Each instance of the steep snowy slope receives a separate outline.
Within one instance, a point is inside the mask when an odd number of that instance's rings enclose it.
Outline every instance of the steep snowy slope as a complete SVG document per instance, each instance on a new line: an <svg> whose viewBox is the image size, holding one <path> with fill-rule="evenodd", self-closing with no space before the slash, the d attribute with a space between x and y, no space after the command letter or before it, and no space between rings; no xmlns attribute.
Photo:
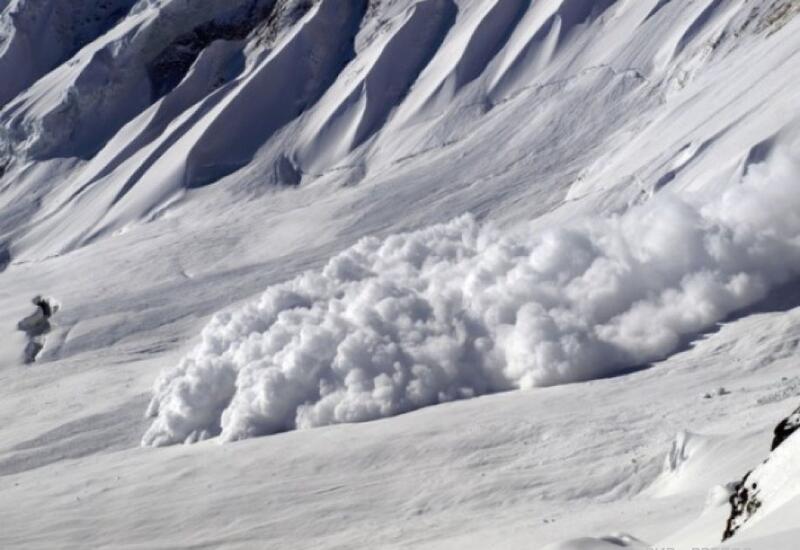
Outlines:
<svg viewBox="0 0 800 550"><path fill-rule="evenodd" d="M772 34L778 23L759 29L770 16L768 3L755 16L748 2L668 3L652 14L654 2L464 2L440 1L379 4L366 13L366 2L320 2L267 50L258 31L236 47L223 33L189 70L186 80L149 107L164 79L176 81L157 61L190 30L206 28L216 14L212 5L181 12L182 2L140 6L117 27L8 103L0 116L12 160L5 181L14 181L13 203L30 222L13 226L14 255L22 259L64 252L138 221L147 220L186 191L216 181L218 186L258 194L271 183L335 186L360 182L395 187L391 201L421 197L431 184L431 170L420 173L420 166L433 162L463 197L452 215L487 202L474 183L485 180L501 205L545 188L541 213L563 199L564 185L583 174L569 196L575 199L600 181L632 199L640 192L663 186L683 171L694 181L719 175L702 161L724 148L730 163L744 161L752 147L770 139L786 121L782 90L794 80L793 67L783 69L795 46ZM636 133L638 145L613 157L619 165L633 153L636 162L612 167L634 181L623 182L589 161L612 162L596 152L602 145L621 147ZM718 59L727 61L696 76L703 81L686 90L696 71ZM727 107L723 116L703 112L710 101ZM57 175L59 182L45 200L32 204ZM65 157L77 157L51 175L44 167L67 162ZM760 88L745 100L737 96L757 82ZM46 160L33 174L28 159ZM652 153L647 145L651 135L661 138ZM758 114L747 112L777 94ZM237 11L224 2L217 11ZM478 162L489 151L493 162ZM520 126L538 131L515 132Z"/></svg>
<svg viewBox="0 0 800 550"><path fill-rule="evenodd" d="M797 279L800 269L800 4L793 0L162 0L84 2L0 0L0 479L0 547L510 547L596 548L721 542L732 483L766 457L771 427L797 405ZM788 493L768 516L738 535L757 548L788 549L796 498ZM33 335L21 319L46 316L31 300L60 306ZM140 448L210 438L192 447ZM33 341L40 348L33 363L23 363Z"/></svg>

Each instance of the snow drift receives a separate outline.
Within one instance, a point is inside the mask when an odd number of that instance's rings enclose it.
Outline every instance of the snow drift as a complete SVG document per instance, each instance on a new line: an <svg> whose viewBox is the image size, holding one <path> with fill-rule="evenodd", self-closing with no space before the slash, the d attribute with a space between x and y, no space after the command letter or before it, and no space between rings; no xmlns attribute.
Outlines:
<svg viewBox="0 0 800 550"><path fill-rule="evenodd" d="M258 300L233 313L217 314L202 333L202 342L175 367L165 370L156 382L148 414L156 417L143 439L143 445L163 445L220 435L226 441L300 428L377 419L446 401L511 389L567 383L619 374L670 354L689 338L736 310L760 300L770 288L800 274L800 195L795 178L797 161L777 148L766 163L751 167L743 182L702 206L664 194L621 215L582 221L546 230L481 227L469 216L411 233L395 235L384 240L368 237L329 261L324 269L269 288Z"/></svg>

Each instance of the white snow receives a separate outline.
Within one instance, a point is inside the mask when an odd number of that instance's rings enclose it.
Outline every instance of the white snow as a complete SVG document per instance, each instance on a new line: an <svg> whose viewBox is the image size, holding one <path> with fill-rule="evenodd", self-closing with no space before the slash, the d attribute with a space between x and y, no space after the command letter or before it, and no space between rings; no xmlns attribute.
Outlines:
<svg viewBox="0 0 800 550"><path fill-rule="evenodd" d="M308 273L267 290L258 301L238 311L216 316L203 331L202 341L177 367L166 370L157 381L149 415L158 416L142 442L157 445L202 439L219 433L228 440L335 423L373 420L441 402L497 391L573 382L618 374L668 356L683 342L731 313L764 298L769 290L800 275L800 190L792 175L800 171L800 164L778 148L771 163L760 166L718 198L698 207L664 194L615 218L588 221L538 232L530 227L509 231L478 227L471 217L383 240L367 238L330 261L320 273Z"/></svg>
<svg viewBox="0 0 800 550"><path fill-rule="evenodd" d="M800 6L791 0L462 0L268 1L116 0L100 3L50 0L0 0L0 548L579 548L720 547L732 484L767 458L772 427L800 404L798 254ZM794 550L800 533L798 488L768 472L770 503L726 545L764 550ZM23 364L29 336L17 327L38 294L61 302L34 363ZM243 19L256 26L222 33L216 25Z"/></svg>

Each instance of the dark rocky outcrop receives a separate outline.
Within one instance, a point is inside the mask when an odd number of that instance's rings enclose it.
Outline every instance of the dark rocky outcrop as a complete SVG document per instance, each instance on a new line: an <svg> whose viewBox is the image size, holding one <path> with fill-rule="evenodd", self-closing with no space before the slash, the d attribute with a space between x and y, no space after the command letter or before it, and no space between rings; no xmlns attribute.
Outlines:
<svg viewBox="0 0 800 550"><path fill-rule="evenodd" d="M791 435L800 428L800 406L793 413L779 423L774 430L774 436L771 448L772 452L779 446Z"/></svg>
<svg viewBox="0 0 800 550"><path fill-rule="evenodd" d="M770 463L776 451L800 426L800 408L798 408L775 427L770 456L757 468L748 472L735 486L729 501L731 506L731 512L727 520L722 539L724 541L730 538L761 508L764 503L759 482L765 475L769 476L771 472L765 472L774 464Z"/></svg>
<svg viewBox="0 0 800 550"><path fill-rule="evenodd" d="M743 524L761 507L762 503L758 495L758 486L756 482L750 482L749 479L753 471L749 471L741 481L737 483L729 500L731 507L731 513L728 518L722 540L724 541L732 537Z"/></svg>
<svg viewBox="0 0 800 550"><path fill-rule="evenodd" d="M164 96L177 86L187 73L201 52L212 43L218 40L235 41L244 39L264 21L270 18L274 12L275 0L255 0L244 9L235 10L225 18L208 21L179 37L160 53L147 67L152 86L152 97L154 101Z"/></svg>

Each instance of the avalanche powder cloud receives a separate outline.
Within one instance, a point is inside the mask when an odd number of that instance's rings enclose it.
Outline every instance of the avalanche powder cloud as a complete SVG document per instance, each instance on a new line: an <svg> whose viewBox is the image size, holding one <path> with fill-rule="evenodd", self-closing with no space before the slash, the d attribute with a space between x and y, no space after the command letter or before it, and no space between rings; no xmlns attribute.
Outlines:
<svg viewBox="0 0 800 550"><path fill-rule="evenodd" d="M155 418L141 443L158 446L219 436L225 441L337 423L373 420L446 401L506 390L567 383L611 375L668 356L684 341L736 310L762 299L770 288L800 274L800 193L791 161L778 160L752 169L746 180L702 208L672 196L660 196L619 216L587 220L537 233L528 227L511 231L479 226L470 216L418 231L380 239L366 238L334 258L323 269L268 288L260 298L232 314L217 314L203 331L201 342L175 367L164 370L157 380L148 413Z"/></svg>

